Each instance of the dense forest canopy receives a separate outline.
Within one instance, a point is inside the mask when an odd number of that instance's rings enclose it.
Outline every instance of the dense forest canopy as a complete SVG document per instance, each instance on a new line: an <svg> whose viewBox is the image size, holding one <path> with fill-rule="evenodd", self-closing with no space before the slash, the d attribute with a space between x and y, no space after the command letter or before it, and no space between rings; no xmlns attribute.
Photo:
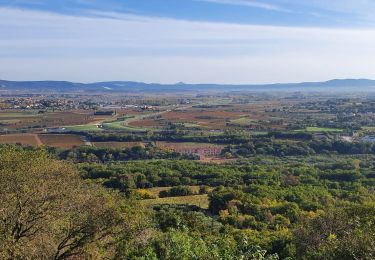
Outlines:
<svg viewBox="0 0 375 260"><path fill-rule="evenodd" d="M25 258L70 259L75 258L173 259L204 259L283 259L287 257L309 259L372 259L374 255L375 221L374 165L372 158L341 157L337 156L308 158L300 157L286 159L267 157L240 161L235 164L217 165L177 159L108 163L87 162L76 165L55 159L56 153L50 154L45 150L9 146L1 149L0 167L1 183L1 220L0 254L4 259ZM143 208L140 199L148 197L138 191L152 187L173 187L160 192L159 197L194 196L208 196L208 209L185 205L161 204ZM199 191L188 187L200 186Z"/></svg>

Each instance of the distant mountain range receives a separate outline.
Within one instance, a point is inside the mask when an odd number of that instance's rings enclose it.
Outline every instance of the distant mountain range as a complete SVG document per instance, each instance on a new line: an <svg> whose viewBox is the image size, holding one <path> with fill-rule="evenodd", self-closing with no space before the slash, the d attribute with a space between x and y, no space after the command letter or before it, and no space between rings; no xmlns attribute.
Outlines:
<svg viewBox="0 0 375 260"><path fill-rule="evenodd" d="M165 84L149 83L126 81L117 81L86 83L77 83L65 81L12 81L0 80L0 94L9 93L43 93L47 92L62 93L91 93L146 92L210 92L222 92L245 91L259 92L276 91L333 91L337 90L341 91L346 90L371 91L375 91L375 80L363 79L335 79L330 81L320 82L286 83L249 85L208 84L185 84L181 82L176 84Z"/></svg>

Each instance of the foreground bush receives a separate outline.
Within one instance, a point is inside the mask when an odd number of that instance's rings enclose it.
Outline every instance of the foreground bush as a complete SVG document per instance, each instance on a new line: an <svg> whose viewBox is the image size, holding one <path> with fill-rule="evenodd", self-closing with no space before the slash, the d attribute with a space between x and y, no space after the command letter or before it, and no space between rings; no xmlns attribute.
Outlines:
<svg viewBox="0 0 375 260"><path fill-rule="evenodd" d="M101 187L82 181L74 169L65 163L50 159L47 154L42 151L26 151L20 148L11 147L0 149L0 240L0 259L64 259L73 257L80 258L99 258L110 257L116 253L116 245L118 240L131 241L137 234L138 222L142 221L140 211L136 211L131 201L126 201L115 194L110 194Z"/></svg>
<svg viewBox="0 0 375 260"><path fill-rule="evenodd" d="M355 206L348 206L341 208L329 208L321 215L312 219L304 219L299 228L294 232L298 253L304 259L375 259L375 204Z"/></svg>

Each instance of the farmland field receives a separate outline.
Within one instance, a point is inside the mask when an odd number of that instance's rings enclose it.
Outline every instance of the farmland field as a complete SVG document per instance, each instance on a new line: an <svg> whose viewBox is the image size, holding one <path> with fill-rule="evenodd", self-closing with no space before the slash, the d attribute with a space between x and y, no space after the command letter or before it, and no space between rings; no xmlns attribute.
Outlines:
<svg viewBox="0 0 375 260"><path fill-rule="evenodd" d="M165 111L148 113L137 115L132 116L125 119L122 125L124 127L131 131L146 131L149 129L155 129L163 125L163 122L160 121L161 115L166 113L170 110Z"/></svg>
<svg viewBox="0 0 375 260"><path fill-rule="evenodd" d="M75 146L80 146L85 145L85 143L81 137L77 135L64 135L50 134L52 135L44 134L40 134L39 137L43 144L47 146L54 147L69 149Z"/></svg>
<svg viewBox="0 0 375 260"><path fill-rule="evenodd" d="M0 116L1 119L6 118L23 117L37 117L38 115L38 113L34 111L24 111L20 110L22 111L9 111L11 112L5 111L1 111Z"/></svg>
<svg viewBox="0 0 375 260"><path fill-rule="evenodd" d="M250 124L256 122L256 120L251 119L247 117L240 117L242 118L232 120L230 121L231 123L240 125L245 126Z"/></svg>
<svg viewBox="0 0 375 260"><path fill-rule="evenodd" d="M142 132L147 130L147 129L135 127L130 127L126 125L125 121L114 121L112 122L105 122L102 124L103 128L104 129L108 130L121 131L138 132Z"/></svg>
<svg viewBox="0 0 375 260"><path fill-rule="evenodd" d="M102 131L102 129L98 127L94 124L88 124L86 125L81 125L67 126L63 127L68 131L80 131L95 132Z"/></svg>
<svg viewBox="0 0 375 260"><path fill-rule="evenodd" d="M92 143L94 147L103 148L111 148L120 149L129 148L133 147L138 146L144 147L145 145L144 143L140 142L94 142Z"/></svg>
<svg viewBox="0 0 375 260"><path fill-rule="evenodd" d="M1 135L0 138L0 144L20 144L28 146L39 146L43 145L43 144L39 138L38 135L34 134L12 134L8 135Z"/></svg>
<svg viewBox="0 0 375 260"><path fill-rule="evenodd" d="M162 115L162 119L168 122L183 123L193 124L208 129L222 129L226 127L226 122L231 120L240 118L243 114L243 112L238 112L219 110L212 111L208 110L196 109L192 109L190 110L179 110L167 112Z"/></svg>
<svg viewBox="0 0 375 260"><path fill-rule="evenodd" d="M163 122L159 120L151 119L144 119L142 120L132 121L128 123L129 126L137 128L154 128L161 127L163 124Z"/></svg>
<svg viewBox="0 0 375 260"><path fill-rule="evenodd" d="M298 131L315 132L340 132L344 131L342 129L330 128L314 127L308 127L304 130L298 130Z"/></svg>
<svg viewBox="0 0 375 260"><path fill-rule="evenodd" d="M70 128L74 128L78 129L84 125L89 124L95 124L95 122L104 118L95 116L93 111L79 111L81 110L58 112L52 112L38 113L38 111L21 111L14 111L10 112L6 111L0 111L0 129L5 128L13 130L38 129L52 127L73 126Z"/></svg>

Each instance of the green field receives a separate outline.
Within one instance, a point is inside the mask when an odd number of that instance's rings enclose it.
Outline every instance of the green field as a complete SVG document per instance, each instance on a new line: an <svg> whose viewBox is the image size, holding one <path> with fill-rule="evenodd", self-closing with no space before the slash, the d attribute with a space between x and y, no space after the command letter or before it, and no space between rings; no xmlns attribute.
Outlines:
<svg viewBox="0 0 375 260"><path fill-rule="evenodd" d="M201 126L195 123L183 123L186 128L197 128L198 127L199 128Z"/></svg>
<svg viewBox="0 0 375 260"><path fill-rule="evenodd" d="M362 127L362 130L367 131L375 131L375 126L365 126L367 127Z"/></svg>
<svg viewBox="0 0 375 260"><path fill-rule="evenodd" d="M148 130L144 128L135 128L125 125L128 123L125 121L115 121L111 122L106 122L102 124L104 129L108 130L121 131L138 132L143 132Z"/></svg>
<svg viewBox="0 0 375 260"><path fill-rule="evenodd" d="M240 117L242 118L231 120L230 122L234 124L240 125L241 126L245 126L255 122L254 120L247 117Z"/></svg>
<svg viewBox="0 0 375 260"><path fill-rule="evenodd" d="M107 122L103 122L102 124L102 128L97 127L97 124L76 125L72 126L65 126L66 130L71 131L89 131L87 132L97 131L95 132L106 130L118 131L137 132L143 132L148 130L144 128L138 128L127 126L128 121L126 119L125 121L117 120L115 121Z"/></svg>
<svg viewBox="0 0 375 260"><path fill-rule="evenodd" d="M309 132L313 133L318 132L343 132L343 129L330 128L314 127L306 127L306 129L300 130L295 130L298 132Z"/></svg>
<svg viewBox="0 0 375 260"><path fill-rule="evenodd" d="M6 120L0 120L0 124L7 125L20 123L22 121L19 119L8 119Z"/></svg>
<svg viewBox="0 0 375 260"><path fill-rule="evenodd" d="M119 120L108 122L103 122L102 127L103 125L103 129L117 131L138 132L144 132L150 130L150 128L135 127L129 126L129 123L136 121L139 121L147 118L153 116L160 114L164 112L158 112L156 113L133 116L123 118L123 120Z"/></svg>
<svg viewBox="0 0 375 260"><path fill-rule="evenodd" d="M65 129L68 131L86 131L90 132L94 131L99 132L97 131L102 131L102 129L97 127L97 126L92 124L89 124L85 125L81 125L69 126L65 126Z"/></svg>
<svg viewBox="0 0 375 260"><path fill-rule="evenodd" d="M32 111L28 112L4 112L0 113L0 118L11 118L28 117L36 117L41 115L36 112Z"/></svg>

